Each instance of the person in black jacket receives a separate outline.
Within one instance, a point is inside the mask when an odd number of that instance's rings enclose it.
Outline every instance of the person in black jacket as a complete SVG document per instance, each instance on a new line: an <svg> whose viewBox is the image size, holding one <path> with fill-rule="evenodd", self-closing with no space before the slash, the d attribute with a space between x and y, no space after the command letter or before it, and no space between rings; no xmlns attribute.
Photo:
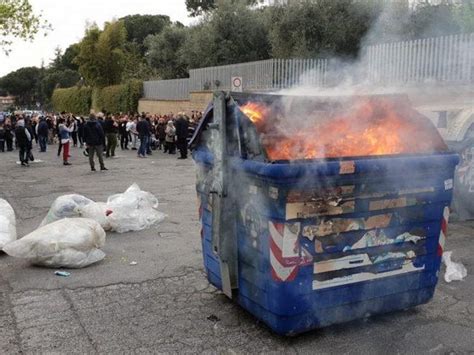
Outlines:
<svg viewBox="0 0 474 355"><path fill-rule="evenodd" d="M36 143L37 144L39 143L38 138L37 132L36 129L38 123L37 120L35 120L31 118L29 118L30 124L29 124L31 128L30 130L29 128L30 134L31 132L33 136ZM27 126L28 128L28 124L27 122Z"/></svg>
<svg viewBox="0 0 474 355"><path fill-rule="evenodd" d="M5 132L5 140L7 148L8 153L9 152L13 151L13 137L11 120L7 120L4 126Z"/></svg>
<svg viewBox="0 0 474 355"><path fill-rule="evenodd" d="M29 166L28 161L28 147L30 143L32 138L30 133L25 127L25 123L23 119L17 121L17 126L15 130L15 135L17 144L19 148L19 158L22 166Z"/></svg>
<svg viewBox="0 0 474 355"><path fill-rule="evenodd" d="M152 141L153 125L152 125L150 117L146 117L145 115L145 119L147 123L149 128L147 145L146 148L146 154L148 155L152 155L152 151L151 147L152 145Z"/></svg>
<svg viewBox="0 0 474 355"><path fill-rule="evenodd" d="M122 118L119 124L119 125L120 145L122 150L128 150L129 134L129 132L127 130L127 116L123 117L125 118Z"/></svg>
<svg viewBox="0 0 474 355"><path fill-rule="evenodd" d="M0 123L0 152L4 152L5 150L5 131L3 123Z"/></svg>
<svg viewBox="0 0 474 355"><path fill-rule="evenodd" d="M107 140L106 153L106 157L114 157L115 155L115 150L117 145L117 141L118 125L115 121L114 117L107 115L107 116L104 122L104 129Z"/></svg>
<svg viewBox="0 0 474 355"><path fill-rule="evenodd" d="M48 125L45 118L41 117L37 127L37 134L39 142L40 148L40 152L46 152L47 148L48 140L48 136L49 132Z"/></svg>
<svg viewBox="0 0 474 355"><path fill-rule="evenodd" d="M158 149L162 151L162 147L165 147L166 129L166 123L164 118L162 116L159 120L157 125L156 126L156 130L155 134L158 140ZM166 149L165 152L166 154Z"/></svg>
<svg viewBox="0 0 474 355"><path fill-rule="evenodd" d="M85 121L83 117L79 117L77 125L78 125L78 129L77 134L80 145L80 148L82 148L84 144L84 131Z"/></svg>
<svg viewBox="0 0 474 355"><path fill-rule="evenodd" d="M187 159L187 146L188 128L189 124L184 115L185 114L179 114L175 123L175 124L177 140L177 146L180 152L180 157L177 158L179 159Z"/></svg>
<svg viewBox="0 0 474 355"><path fill-rule="evenodd" d="M73 141L73 146L76 147L77 147L78 137L78 120L75 116L71 115L70 116L69 118L71 125L70 127L72 128L71 137Z"/></svg>
<svg viewBox="0 0 474 355"><path fill-rule="evenodd" d="M140 120L137 124L136 129L138 133L138 136L140 140L140 146L138 152L138 157L142 158L146 158L148 144L150 135L151 135L151 128L149 123L144 116L140 116Z"/></svg>
<svg viewBox="0 0 474 355"><path fill-rule="evenodd" d="M34 161L34 157L32 152L33 148L33 140L35 136L35 131L32 125L32 121L30 117L28 115L24 120L25 124L25 128L28 130L30 139L29 140L26 153L29 161Z"/></svg>
<svg viewBox="0 0 474 355"><path fill-rule="evenodd" d="M104 113L100 112L97 114L97 120L98 122L101 126L104 133L103 138L104 136L103 140L102 145L105 153L106 145L105 127Z"/></svg>
<svg viewBox="0 0 474 355"><path fill-rule="evenodd" d="M104 148L103 143L105 138L104 132L101 125L97 120L94 114L91 114L89 121L87 121L84 127L84 141L87 146L89 156L89 160L90 166L92 171L96 171L95 167L94 158L94 154L97 153L101 170L109 170L104 166L103 156L103 152Z"/></svg>

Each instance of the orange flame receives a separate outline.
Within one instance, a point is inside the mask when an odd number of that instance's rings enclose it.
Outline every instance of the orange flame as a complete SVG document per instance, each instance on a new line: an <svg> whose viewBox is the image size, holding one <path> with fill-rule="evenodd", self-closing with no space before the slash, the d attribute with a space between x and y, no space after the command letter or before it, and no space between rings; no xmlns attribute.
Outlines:
<svg viewBox="0 0 474 355"><path fill-rule="evenodd" d="M275 116L270 107L260 103L248 103L240 108L245 115L254 123L259 134L264 148L270 160L289 160L388 155L432 153L436 151L446 151L446 146L435 129L428 120L414 111L402 105L385 98L357 100L350 106L333 113L327 113L327 117L306 117L302 127L297 127L290 121L279 121Z"/></svg>
<svg viewBox="0 0 474 355"><path fill-rule="evenodd" d="M256 126L260 126L264 123L264 118L268 116L270 112L268 108L262 104L251 102L248 103L240 107L240 109Z"/></svg>

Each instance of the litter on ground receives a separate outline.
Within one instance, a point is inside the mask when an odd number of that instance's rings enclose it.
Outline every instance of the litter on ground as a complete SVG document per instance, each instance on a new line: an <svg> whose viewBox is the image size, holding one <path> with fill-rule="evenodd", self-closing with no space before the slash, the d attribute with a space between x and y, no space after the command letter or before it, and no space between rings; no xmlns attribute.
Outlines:
<svg viewBox="0 0 474 355"><path fill-rule="evenodd" d="M71 274L70 272L64 271L56 271L53 273L57 276L65 277L69 277Z"/></svg>
<svg viewBox="0 0 474 355"><path fill-rule="evenodd" d="M445 251L443 255L442 259L446 267L444 278L446 282L456 281L460 281L464 279L467 275L467 270L463 264L451 261L452 251Z"/></svg>

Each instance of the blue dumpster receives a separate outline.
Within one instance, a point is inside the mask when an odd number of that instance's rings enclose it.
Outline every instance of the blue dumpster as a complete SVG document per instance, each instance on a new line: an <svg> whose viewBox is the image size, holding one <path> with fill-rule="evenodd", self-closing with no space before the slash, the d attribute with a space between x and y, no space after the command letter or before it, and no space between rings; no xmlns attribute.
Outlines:
<svg viewBox="0 0 474 355"><path fill-rule="evenodd" d="M209 282L233 299L278 334L291 335L317 328L369 316L408 308L428 302L433 296L437 282L453 190L453 174L459 158L438 145L431 153L348 157L286 161L271 161L262 146L263 139L253 123L239 108L245 102L256 101L275 106L285 98L279 96L218 93L206 112L191 143L193 157L197 164L197 185L204 263ZM433 127L426 126L436 140L440 139ZM428 126L429 121L417 116Z"/></svg>

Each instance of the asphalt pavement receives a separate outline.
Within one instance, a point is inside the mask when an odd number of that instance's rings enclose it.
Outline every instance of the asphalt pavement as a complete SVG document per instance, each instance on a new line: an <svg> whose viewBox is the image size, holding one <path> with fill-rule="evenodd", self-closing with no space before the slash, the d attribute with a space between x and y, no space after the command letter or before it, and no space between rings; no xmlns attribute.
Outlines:
<svg viewBox="0 0 474 355"><path fill-rule="evenodd" d="M160 202L160 210L168 215L164 222L148 230L122 234L109 233L104 251L107 255L104 261L84 269L72 270L69 277L54 276L54 269L35 267L6 255L0 255L0 353L93 353L286 353L348 353L363 354L428 353L432 354L469 353L474 352L474 266L473 257L474 222L450 223L446 249L454 251L454 259L463 263L469 272L465 281L447 284L441 277L434 299L428 304L408 310L321 329L291 338L278 336L207 283L203 268L197 204L194 184L195 172L192 160L177 160L175 155L166 155L158 151L146 159L138 159L134 151L117 151L117 157L106 161L109 172L91 172L80 148L72 148L71 166L63 166L60 158L55 155L56 147L50 145L48 153L34 153L42 161L25 168L16 164L17 153L0 153L0 197L7 199L16 211L19 236L24 236L38 226L56 197L64 194L79 193L97 201L105 201L109 195L123 191L135 181L141 188L155 194Z"/></svg>

